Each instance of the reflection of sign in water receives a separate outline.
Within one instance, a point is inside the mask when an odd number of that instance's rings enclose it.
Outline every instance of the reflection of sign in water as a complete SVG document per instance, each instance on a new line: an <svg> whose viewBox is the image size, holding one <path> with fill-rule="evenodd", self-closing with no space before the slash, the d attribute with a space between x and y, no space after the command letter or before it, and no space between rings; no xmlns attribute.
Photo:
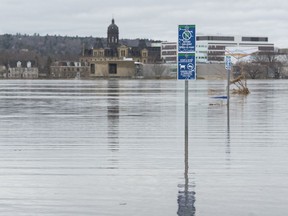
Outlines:
<svg viewBox="0 0 288 216"><path fill-rule="evenodd" d="M196 212L195 203L196 199L195 198L195 192L193 191L179 191L178 196L178 208L177 215L180 216L194 216Z"/></svg>
<svg viewBox="0 0 288 216"><path fill-rule="evenodd" d="M195 184L190 184L189 179L189 158L188 151L189 153L188 144L188 139L187 141L185 140L184 152L185 158L185 166L184 175L185 183L183 184L179 184L178 187L179 189L177 201L178 203L178 208L177 215L180 216L195 216L196 211L195 204L196 199L195 194Z"/></svg>
<svg viewBox="0 0 288 216"><path fill-rule="evenodd" d="M195 61L195 53L179 53L178 56L178 80L187 79L192 79L192 80L196 79Z"/></svg>
<svg viewBox="0 0 288 216"><path fill-rule="evenodd" d="M195 52L195 25L179 25L178 28L178 52Z"/></svg>

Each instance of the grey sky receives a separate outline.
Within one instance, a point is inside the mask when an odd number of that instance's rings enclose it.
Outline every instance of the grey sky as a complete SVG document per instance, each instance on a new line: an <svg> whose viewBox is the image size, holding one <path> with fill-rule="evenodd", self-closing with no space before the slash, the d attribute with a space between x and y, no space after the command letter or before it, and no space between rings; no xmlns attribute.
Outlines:
<svg viewBox="0 0 288 216"><path fill-rule="evenodd" d="M177 24L197 24L197 34L245 35L250 36L269 36L269 42L275 43L277 47L284 48L288 47L288 2L281 0L244 0L240 1L222 0L183 0L179 1L171 0L163 0L159 1L153 0L140 1L130 0L113 0L107 1L86 0L0 0L0 34L10 33L13 34L17 33L28 34L38 33L41 35L58 35L106 37L107 26L110 24L113 15L120 32L120 38L150 38L148 39L175 41L177 40Z"/></svg>

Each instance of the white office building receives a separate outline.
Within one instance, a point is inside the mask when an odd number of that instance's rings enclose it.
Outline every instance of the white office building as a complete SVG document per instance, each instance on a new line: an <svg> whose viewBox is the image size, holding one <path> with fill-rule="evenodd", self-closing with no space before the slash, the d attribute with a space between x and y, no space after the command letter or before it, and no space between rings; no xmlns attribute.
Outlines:
<svg viewBox="0 0 288 216"><path fill-rule="evenodd" d="M165 63L170 64L176 64L177 62L177 42L162 42L161 47L161 57Z"/></svg>
<svg viewBox="0 0 288 216"><path fill-rule="evenodd" d="M224 63L225 50L227 52L231 48L238 48L245 52L246 47L248 52L253 49L260 51L274 51L274 44L268 42L268 37L262 37L240 36L225 36L215 35L217 36L209 35L202 35L196 37L196 54L198 63Z"/></svg>
<svg viewBox="0 0 288 216"><path fill-rule="evenodd" d="M231 36L209 35L196 36L196 63L223 63L224 61L225 51L232 47L238 47L242 49L247 47L247 50L255 49L259 51L274 51L274 44L268 42L268 37L239 36ZM172 63L172 64L177 62L177 42L162 42L161 51L161 56L165 61L167 63Z"/></svg>

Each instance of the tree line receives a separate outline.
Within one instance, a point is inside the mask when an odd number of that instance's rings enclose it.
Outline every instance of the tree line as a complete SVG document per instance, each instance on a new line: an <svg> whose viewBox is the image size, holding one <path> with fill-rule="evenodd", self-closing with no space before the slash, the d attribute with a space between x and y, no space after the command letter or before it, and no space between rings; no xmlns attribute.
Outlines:
<svg viewBox="0 0 288 216"><path fill-rule="evenodd" d="M48 70L52 62L56 60L78 60L82 50L83 44L87 46L92 46L95 38L91 37L73 37L52 35L41 36L38 34L31 35L21 34L12 35L10 34L0 35L0 64L7 65L10 61L25 60L34 60L38 67L40 72L44 73L48 73Z"/></svg>
<svg viewBox="0 0 288 216"><path fill-rule="evenodd" d="M82 53L83 48L92 48L95 44L96 40L100 39L92 36L87 37L69 36L51 35L41 36L36 33L32 35L22 34L18 33L14 35L8 34L0 35L0 64L5 65L10 61L25 60L33 60L36 62L40 72L43 73L49 73L49 68L52 62L57 60L58 61L65 60L74 61L78 61ZM120 42L128 46L137 46L140 39L121 39ZM106 44L106 38L100 38L105 46ZM145 39L148 44L153 40Z"/></svg>
<svg viewBox="0 0 288 216"><path fill-rule="evenodd" d="M234 76L244 75L246 78L255 79L265 79L272 78L277 79L284 78L288 78L287 68L288 66L288 56L287 52L282 52L281 50L277 51L276 50L274 51L258 52L251 54L251 56L246 60L239 60L234 67Z"/></svg>

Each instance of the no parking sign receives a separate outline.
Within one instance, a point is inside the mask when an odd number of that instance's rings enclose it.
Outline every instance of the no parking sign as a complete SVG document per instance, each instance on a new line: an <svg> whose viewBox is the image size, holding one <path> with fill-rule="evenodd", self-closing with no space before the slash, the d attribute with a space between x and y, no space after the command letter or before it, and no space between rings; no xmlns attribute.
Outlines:
<svg viewBox="0 0 288 216"><path fill-rule="evenodd" d="M179 53L188 52L195 52L196 35L195 34L195 25L179 25L178 28L178 51Z"/></svg>

